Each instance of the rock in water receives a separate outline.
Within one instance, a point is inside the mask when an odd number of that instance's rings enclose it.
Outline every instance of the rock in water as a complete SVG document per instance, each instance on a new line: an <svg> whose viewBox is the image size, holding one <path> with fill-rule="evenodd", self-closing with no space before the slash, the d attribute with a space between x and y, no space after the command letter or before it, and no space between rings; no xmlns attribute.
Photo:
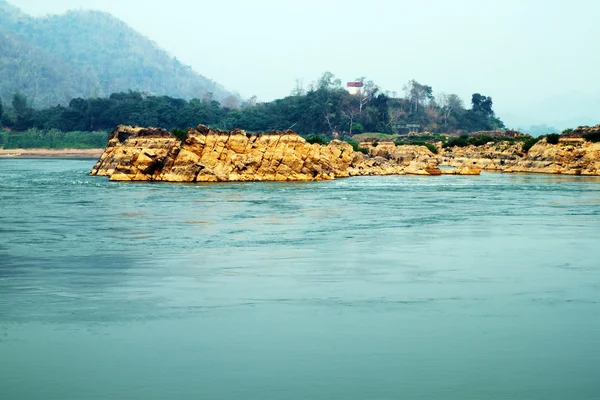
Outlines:
<svg viewBox="0 0 600 400"><path fill-rule="evenodd" d="M444 152L441 158L441 164L456 167L458 172L445 172L450 173L468 174L468 170L475 170L529 173L539 173L577 175L600 175L600 143L588 142L583 136L587 134L600 134L600 125L593 127L580 127L573 131L562 135L557 144L548 143L545 138L538 142L525 153L523 149L523 143L518 141L513 143L506 141L478 146L455 147Z"/></svg>
<svg viewBox="0 0 600 400"><path fill-rule="evenodd" d="M367 155L354 151L350 144L335 139L326 145L311 144L292 131L251 134L241 130L224 131L214 130L200 124L196 129L189 129L182 141L164 129L120 126L109 136L108 146L89 175L106 176L115 181L221 182L230 181L293 181L324 180L361 175L416 174L424 175L440 175L439 160L424 146L408 146L380 145Z"/></svg>

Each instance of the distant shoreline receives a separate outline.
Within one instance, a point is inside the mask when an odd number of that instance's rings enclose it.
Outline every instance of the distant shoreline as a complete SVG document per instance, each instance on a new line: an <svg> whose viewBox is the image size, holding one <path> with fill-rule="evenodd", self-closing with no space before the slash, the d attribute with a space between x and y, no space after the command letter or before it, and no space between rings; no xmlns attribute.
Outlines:
<svg viewBox="0 0 600 400"><path fill-rule="evenodd" d="M0 158L99 158L105 150L103 148L89 149L42 149L38 148L34 149L0 149Z"/></svg>

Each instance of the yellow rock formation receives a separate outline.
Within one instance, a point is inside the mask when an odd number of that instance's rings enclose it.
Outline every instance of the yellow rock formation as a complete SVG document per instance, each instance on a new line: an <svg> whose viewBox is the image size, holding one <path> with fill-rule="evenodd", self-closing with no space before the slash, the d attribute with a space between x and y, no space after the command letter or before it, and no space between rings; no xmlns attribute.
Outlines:
<svg viewBox="0 0 600 400"><path fill-rule="evenodd" d="M395 146L391 144L382 144L371 149L369 155L354 151L350 144L335 139L327 145L311 144L294 132L250 134L238 129L228 132L212 130L200 124L196 129L189 129L183 142L162 129L120 126L111 134L107 148L91 171L90 175L109 176L111 180L122 181L218 182L231 181L292 181L323 180L362 175L416 174L421 175L440 175L441 171L437 167L439 160L424 146Z"/></svg>
<svg viewBox="0 0 600 400"><path fill-rule="evenodd" d="M522 148L522 142L513 143L503 142L478 146L456 147L449 151L445 151L441 158L441 165L454 166L460 171L467 167L490 171L583 175L600 175L600 143L592 143L579 138L560 138L559 144L548 144L545 138L537 143L525 154Z"/></svg>

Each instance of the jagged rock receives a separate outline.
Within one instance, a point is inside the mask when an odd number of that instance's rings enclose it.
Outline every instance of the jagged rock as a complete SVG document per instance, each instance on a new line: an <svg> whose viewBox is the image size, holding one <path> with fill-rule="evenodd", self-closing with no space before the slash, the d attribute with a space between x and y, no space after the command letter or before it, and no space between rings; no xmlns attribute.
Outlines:
<svg viewBox="0 0 600 400"><path fill-rule="evenodd" d="M600 133L600 124L599 124L595 126L580 126L575 129L572 130L572 131L561 134L561 138L583 138L583 135L586 134L596 133Z"/></svg>
<svg viewBox="0 0 600 400"><path fill-rule="evenodd" d="M459 171L467 167L490 171L540 173L578 175L600 175L600 143L592 143L576 136L568 136L560 139L558 144L548 144L545 138L536 143L525 155L520 141L515 143L503 142L478 146L456 147L449 151L445 151L441 158L441 164L456 167ZM581 134L595 132L599 127L580 127L576 130Z"/></svg>
<svg viewBox="0 0 600 400"><path fill-rule="evenodd" d="M350 144L335 139L327 145L311 144L292 131L249 134L242 130L220 131L201 125L193 129L189 129L184 139L180 140L164 129L119 126L110 136L108 146L92 170L90 175L109 176L111 180L122 181L216 182L223 181L286 181L325 180L351 176L405 174L440 175L439 160L424 146L395 146L391 143L372 148L369 156L354 151Z"/></svg>

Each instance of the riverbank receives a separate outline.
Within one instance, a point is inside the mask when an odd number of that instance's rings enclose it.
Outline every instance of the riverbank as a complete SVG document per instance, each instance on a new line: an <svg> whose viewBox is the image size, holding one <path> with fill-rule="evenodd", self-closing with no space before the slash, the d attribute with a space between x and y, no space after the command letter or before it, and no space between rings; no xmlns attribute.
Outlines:
<svg viewBox="0 0 600 400"><path fill-rule="evenodd" d="M104 150L101 148L96 148L92 149L0 149L0 158L13 158L15 157L30 158L97 158L101 156Z"/></svg>

